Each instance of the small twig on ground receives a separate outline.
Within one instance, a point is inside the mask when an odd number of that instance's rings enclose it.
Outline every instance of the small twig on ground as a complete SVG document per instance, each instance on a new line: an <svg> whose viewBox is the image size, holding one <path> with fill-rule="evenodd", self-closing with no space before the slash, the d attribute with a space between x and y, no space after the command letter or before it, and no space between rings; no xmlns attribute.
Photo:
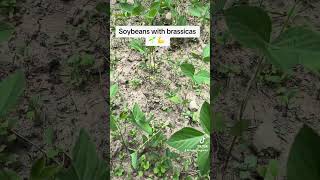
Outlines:
<svg viewBox="0 0 320 180"><path fill-rule="evenodd" d="M46 152L39 146L35 144L29 140L25 137L14 130L11 129L10 132L16 135L17 137L26 142L34 147L44 155L48 158L48 156ZM54 162L59 165L61 165L59 162L52 158L49 158Z"/></svg>

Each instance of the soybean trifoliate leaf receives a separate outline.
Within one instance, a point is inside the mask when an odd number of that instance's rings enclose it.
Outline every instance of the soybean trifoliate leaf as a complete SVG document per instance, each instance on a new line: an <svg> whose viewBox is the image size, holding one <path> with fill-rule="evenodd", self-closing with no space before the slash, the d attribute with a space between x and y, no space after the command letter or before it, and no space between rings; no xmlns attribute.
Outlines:
<svg viewBox="0 0 320 180"><path fill-rule="evenodd" d="M200 70L199 72L195 74L193 78L194 78L195 82L199 84L204 84L202 83L206 84L210 84L210 73L208 71L204 70Z"/></svg>
<svg viewBox="0 0 320 180"><path fill-rule="evenodd" d="M312 129L306 125L304 125L296 136L290 151L287 164L287 180L320 180L320 158L319 154L320 150L320 138L318 134Z"/></svg>
<svg viewBox="0 0 320 180"><path fill-rule="evenodd" d="M9 110L15 106L18 99L23 92L25 87L26 82L25 81L25 76L23 72L22 71L18 71L11 75L10 75L0 83L0 95L1 93L0 100L0 117L4 116Z"/></svg>
<svg viewBox="0 0 320 180"><path fill-rule="evenodd" d="M269 42L272 29L272 24L270 18L266 12L262 9L258 7L244 6L237 6L227 9L225 12L225 19L228 27L233 36L241 43L245 46L249 48L256 48L260 49L265 50Z"/></svg>
<svg viewBox="0 0 320 180"><path fill-rule="evenodd" d="M204 136L204 133L201 132L193 128L185 127L178 131L173 134L167 142L167 144L176 149L183 152L191 150L197 148L197 147Z"/></svg>
<svg viewBox="0 0 320 180"><path fill-rule="evenodd" d="M320 33L301 27L295 27L289 29L283 33L269 46L267 56L273 63L279 66L284 70L287 70L294 66L298 64L304 65L304 66L313 70L320 70Z"/></svg>
<svg viewBox="0 0 320 180"><path fill-rule="evenodd" d="M183 73L185 75L192 78L194 74L195 70L194 66L191 64L188 63L184 63L180 65L181 70Z"/></svg>
<svg viewBox="0 0 320 180"><path fill-rule="evenodd" d="M132 13L134 9L134 5L132 5L128 3L120 3L120 6L123 11L128 13Z"/></svg>
<svg viewBox="0 0 320 180"><path fill-rule="evenodd" d="M210 112L210 104L206 102L204 102L201 108L200 113L200 122L201 126L205 133L206 132L209 136L211 131Z"/></svg>

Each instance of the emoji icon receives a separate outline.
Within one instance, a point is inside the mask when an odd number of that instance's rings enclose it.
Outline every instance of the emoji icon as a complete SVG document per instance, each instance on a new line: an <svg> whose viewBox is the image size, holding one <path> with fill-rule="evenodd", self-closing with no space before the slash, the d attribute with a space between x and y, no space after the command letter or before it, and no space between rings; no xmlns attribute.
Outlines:
<svg viewBox="0 0 320 180"><path fill-rule="evenodd" d="M152 37L150 37L149 40L150 42L154 41L156 37L154 36Z"/></svg>
<svg viewBox="0 0 320 180"><path fill-rule="evenodd" d="M158 37L158 44L162 44L165 43L165 40L160 37Z"/></svg>

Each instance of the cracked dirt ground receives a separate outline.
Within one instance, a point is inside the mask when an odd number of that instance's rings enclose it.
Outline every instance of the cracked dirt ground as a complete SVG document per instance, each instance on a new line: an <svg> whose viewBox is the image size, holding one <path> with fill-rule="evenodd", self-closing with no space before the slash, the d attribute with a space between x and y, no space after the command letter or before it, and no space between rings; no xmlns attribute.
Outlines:
<svg viewBox="0 0 320 180"><path fill-rule="evenodd" d="M107 116L106 112L108 108L106 96L109 76L107 72L108 51L107 34L107 18L104 14L98 13L95 8L99 1L77 0L58 0L54 1L48 0L26 0L17 2L17 8L11 17L0 17L15 26L14 34L8 43L0 44L0 80L17 69L21 69L25 72L27 80L27 87L15 113L19 119L15 129L19 133L35 144L46 150L44 131L51 127L55 133L54 145L69 153L80 129L85 128L95 143L100 154L106 160L108 148ZM76 88L70 84L70 68L67 64L68 57L81 52L93 55L95 59L95 65L90 70L90 79L83 88ZM17 161L11 167L23 177L27 177L33 161L41 156L40 152L34 147L18 139L19 142L12 147L12 151L17 154ZM40 95L41 114L40 125L36 125L33 121L27 118L28 105L31 98Z"/></svg>

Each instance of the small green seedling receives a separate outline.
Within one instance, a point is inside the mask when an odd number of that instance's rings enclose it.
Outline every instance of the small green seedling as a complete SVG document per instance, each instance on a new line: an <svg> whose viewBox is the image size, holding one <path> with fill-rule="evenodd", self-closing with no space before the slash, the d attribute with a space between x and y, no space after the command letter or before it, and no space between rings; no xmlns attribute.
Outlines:
<svg viewBox="0 0 320 180"><path fill-rule="evenodd" d="M205 70L201 70L196 73L195 74L195 69L193 65L188 63L182 63L180 67L183 74L192 79L192 81L198 84L210 84L210 74L209 72Z"/></svg>
<svg viewBox="0 0 320 180"><path fill-rule="evenodd" d="M194 1L190 7L189 6L189 11L188 11L191 16L194 16L200 18L201 22L204 23L204 22L209 20L210 18L210 13L209 11L210 7L208 3L204 4L200 2Z"/></svg>
<svg viewBox="0 0 320 180"><path fill-rule="evenodd" d="M43 122L42 121L41 117L42 111L41 99L39 95L38 96L34 96L29 100L28 111L26 115L28 119L33 121L36 124L34 125L39 125Z"/></svg>
<svg viewBox="0 0 320 180"><path fill-rule="evenodd" d="M71 81L75 86L80 87L84 85L90 79L90 75L91 69L95 63L95 60L93 56L85 53L86 54L78 54L74 55L69 58L68 63L69 67L71 67L71 72L70 77L71 75Z"/></svg>

